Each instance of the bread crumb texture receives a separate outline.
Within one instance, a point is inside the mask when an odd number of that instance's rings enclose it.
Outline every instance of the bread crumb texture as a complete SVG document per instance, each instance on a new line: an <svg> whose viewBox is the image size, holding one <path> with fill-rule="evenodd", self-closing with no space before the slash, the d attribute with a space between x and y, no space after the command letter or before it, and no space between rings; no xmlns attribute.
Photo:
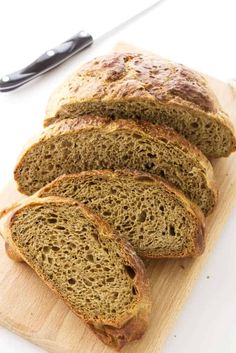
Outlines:
<svg viewBox="0 0 236 353"><path fill-rule="evenodd" d="M131 340L140 338L146 329L150 308L149 287L143 264L137 257L130 245L117 236L114 235L106 224L81 206L69 201L45 201L44 200L24 206L14 213L10 221L11 241L23 257L47 284L60 295L75 313L87 322L90 326L100 337L104 342L119 347ZM133 333L129 332L129 327L133 327Z"/></svg>
<svg viewBox="0 0 236 353"><path fill-rule="evenodd" d="M32 145L22 156L15 170L15 178L22 193L31 194L61 175L77 173L86 170L112 169L110 170L123 169L137 170L161 176L181 190L188 197L200 207L205 214L211 213L216 203L217 195L212 167L210 163L198 149L192 146L184 139L172 130L147 123L136 123L129 120L108 121L98 117L87 116L82 119L72 119L58 123L48 128L37 142Z"/></svg>
<svg viewBox="0 0 236 353"><path fill-rule="evenodd" d="M164 257L177 257L194 256L198 255L203 251L204 245L204 238L203 219L200 212L180 193L164 183L160 179L155 179L148 175L137 173L100 171L102 172L93 172L81 173L81 175L70 175L59 178L38 192L38 197L57 196L72 198L81 202L103 217L119 234L126 237L134 247L138 254L144 257L151 257L155 258Z"/></svg>

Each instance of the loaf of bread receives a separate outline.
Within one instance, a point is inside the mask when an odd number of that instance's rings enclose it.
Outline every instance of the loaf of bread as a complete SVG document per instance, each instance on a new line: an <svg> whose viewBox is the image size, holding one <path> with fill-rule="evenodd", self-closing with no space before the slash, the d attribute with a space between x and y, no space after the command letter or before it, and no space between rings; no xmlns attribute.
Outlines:
<svg viewBox="0 0 236 353"><path fill-rule="evenodd" d="M106 169L125 169L138 170L158 175L165 178L181 190L207 214L211 212L215 205L217 196L212 167L210 163L203 154L170 128L154 125L146 122L138 123L131 120L123 120L111 121L102 118L86 116L80 119L68 119L48 127L40 138L24 152L15 170L15 179L21 192L29 195L61 175L81 172L85 170Z"/></svg>
<svg viewBox="0 0 236 353"><path fill-rule="evenodd" d="M150 299L149 284L142 261L138 258L131 246L122 238L114 234L110 227L100 218L83 206L71 200L53 197L45 199L39 199L31 197L9 215L3 232L9 247L34 269L39 276L71 309L77 315L86 322L89 326L103 342L115 348L120 348L127 343L140 338L147 327L150 310Z"/></svg>
<svg viewBox="0 0 236 353"><path fill-rule="evenodd" d="M37 193L37 197L59 196L61 197L72 198L77 201L81 202L100 215L121 235L126 237L140 256L150 258L168 258L197 256L201 254L204 248L204 223L202 214L184 195L170 186L159 178L143 173L123 171L91 171L73 175L61 176L50 184L46 186Z"/></svg>
<svg viewBox="0 0 236 353"><path fill-rule="evenodd" d="M93 114L108 116L114 119L125 118L134 118L149 121L153 123L162 124L172 127L200 149L207 157L218 157L227 156L236 149L236 142L235 133L227 115L222 110L216 97L203 76L183 66L154 56L134 53L116 53L98 58L86 64L75 73L54 92L49 100L46 115L45 126L60 120L70 118L76 118L80 115Z"/></svg>

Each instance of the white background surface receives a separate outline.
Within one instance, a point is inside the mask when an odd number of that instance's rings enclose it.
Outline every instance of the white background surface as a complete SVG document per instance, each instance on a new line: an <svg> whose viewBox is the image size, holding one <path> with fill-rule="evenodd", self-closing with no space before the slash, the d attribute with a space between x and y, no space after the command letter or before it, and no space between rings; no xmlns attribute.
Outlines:
<svg viewBox="0 0 236 353"><path fill-rule="evenodd" d="M4 186L11 176L14 163L23 145L32 135L41 130L45 107L49 94L56 85L81 63L97 55L107 53L118 40L124 40L156 52L163 56L168 57L201 71L226 80L236 76L236 60L235 37L236 28L234 0L166 0L159 6L129 25L99 41L89 49L71 59L60 67L20 89L10 93L0 94L0 114L1 118L0 141L0 189ZM109 25L116 24L119 16L132 13L135 6L140 6L141 0L97 1L70 1L17 1L9 0L1 4L0 37L1 41L0 76L23 67L45 51L65 40L81 29L89 31L93 34L99 33ZM236 208L235 208L217 244L180 315L161 353L236 353L236 257L235 253L236 245ZM42 352L42 350L0 327L0 353L31 353Z"/></svg>

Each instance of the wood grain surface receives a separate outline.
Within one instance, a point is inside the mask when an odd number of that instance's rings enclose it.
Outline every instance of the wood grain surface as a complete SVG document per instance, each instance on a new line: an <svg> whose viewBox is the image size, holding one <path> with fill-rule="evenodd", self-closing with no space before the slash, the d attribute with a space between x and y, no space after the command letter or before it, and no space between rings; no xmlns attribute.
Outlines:
<svg viewBox="0 0 236 353"><path fill-rule="evenodd" d="M4 243L1 238L0 243L0 324L22 336L50 352L61 353L107 353L113 351L101 343L89 329L67 308L65 304L54 295L25 263L15 263L8 259L4 250ZM162 344L175 321L179 311L186 300L206 260L213 249L216 241L221 234L223 227L231 212L236 200L236 153L226 159L220 159L213 161L216 178L219 189L219 202L214 212L207 220L207 234L206 249L203 255L196 259L147 261L148 274L151 280L153 304L150 326L142 340L128 345L123 351L129 353L155 353L160 352ZM235 92L229 84L210 78L209 81L223 107L230 115L236 126L236 97ZM13 180L0 192L0 209L22 197L16 191ZM132 46L123 43L116 46L116 50L126 49L135 50Z"/></svg>

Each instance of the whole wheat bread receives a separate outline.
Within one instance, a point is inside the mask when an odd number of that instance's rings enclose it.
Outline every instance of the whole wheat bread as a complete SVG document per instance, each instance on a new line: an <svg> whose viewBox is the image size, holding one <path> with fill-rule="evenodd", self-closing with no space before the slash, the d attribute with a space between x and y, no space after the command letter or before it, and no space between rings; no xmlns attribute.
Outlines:
<svg viewBox="0 0 236 353"><path fill-rule="evenodd" d="M120 348L125 344L141 337L147 326L150 309L150 299L148 279L146 277L143 264L129 244L119 236L114 234L110 227L100 218L83 206L71 200L54 197L43 199L29 198L9 215L4 228L3 233L8 245L8 253L15 258L15 253L19 261L19 256L33 268L40 277L79 317L83 319L103 342L116 348ZM9 246L13 251L9 253Z"/></svg>
<svg viewBox="0 0 236 353"><path fill-rule="evenodd" d="M80 115L93 114L108 116L114 119L125 118L135 118L169 126L173 128L188 139L200 149L209 157L218 157L227 156L236 149L236 142L235 133L227 114L223 112L215 95L208 85L207 81L202 75L179 64L150 55L134 53L115 53L101 57L96 58L83 66L66 80L52 95L49 100L46 115L45 126L60 120L70 118L76 118Z"/></svg>
<svg viewBox="0 0 236 353"><path fill-rule="evenodd" d="M38 197L57 196L72 198L81 202L100 215L121 235L126 237L130 242L138 254L143 257L158 258L167 257L171 258L178 257L187 257L200 255L204 248L204 223L202 214L184 195L157 177L142 173L123 171L93 171L89 172L85 172L75 175L69 175L60 177L42 189L37 194Z"/></svg>
<svg viewBox="0 0 236 353"><path fill-rule="evenodd" d="M203 154L179 135L169 128L148 123L138 123L131 120L124 120L110 121L102 118L89 116L79 119L69 119L50 126L23 154L15 170L15 177L20 191L26 194L31 194L57 177L63 174L77 173L85 170L104 169L127 169L144 171L163 177L180 189L207 214L212 211L216 203L217 195L212 166Z"/></svg>

